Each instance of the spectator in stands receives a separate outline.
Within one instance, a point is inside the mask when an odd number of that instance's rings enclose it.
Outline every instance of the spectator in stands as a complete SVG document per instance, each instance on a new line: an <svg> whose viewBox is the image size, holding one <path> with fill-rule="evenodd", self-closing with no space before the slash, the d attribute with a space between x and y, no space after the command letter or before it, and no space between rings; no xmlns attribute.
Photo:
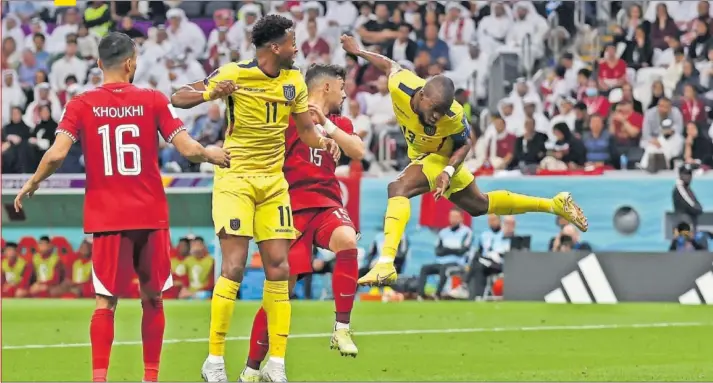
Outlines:
<svg viewBox="0 0 713 383"><path fill-rule="evenodd" d="M114 24L112 18L110 7L103 1L90 1L84 13L84 25L88 28L90 32L100 37L100 38L107 34Z"/></svg>
<svg viewBox="0 0 713 383"><path fill-rule="evenodd" d="M208 108L207 114L197 117L189 130L189 134L196 140L205 146L215 143L218 139L221 130L225 128L225 118L221 113L220 106L216 103L211 103ZM186 172L194 166L177 152L174 146L169 144L166 148L161 151L161 156L164 171L175 172Z"/></svg>
<svg viewBox="0 0 713 383"><path fill-rule="evenodd" d="M587 122L589 114L587 112L587 105L583 102L577 102L574 107L575 116L574 129L572 130L576 137L581 138L582 135L587 127Z"/></svg>
<svg viewBox="0 0 713 383"><path fill-rule="evenodd" d="M645 27L643 26L637 26L633 39L627 43L627 47L622 56L628 67L638 70L638 69L643 68L652 67L653 63L654 51L647 37Z"/></svg>
<svg viewBox="0 0 713 383"><path fill-rule="evenodd" d="M358 32L363 25L369 21L376 20L376 16L374 15L372 7L369 2L361 2L359 6L359 14L354 22L353 26L353 30ZM292 7L293 10L296 7Z"/></svg>
<svg viewBox="0 0 713 383"><path fill-rule="evenodd" d="M94 293L92 283L92 249L93 237L89 236L83 240L75 254L69 254L68 259L64 265L65 269L64 274L65 275L60 288L62 292L77 298L90 298L94 297Z"/></svg>
<svg viewBox="0 0 713 383"><path fill-rule="evenodd" d="M530 48L533 61L538 60L543 57L545 50L545 37L549 29L549 25L545 19L537 13L532 3L527 1L521 1L514 4L514 22L508 31L506 39L507 45L518 49L527 46Z"/></svg>
<svg viewBox="0 0 713 383"><path fill-rule="evenodd" d="M657 134L645 141L642 133L642 146L645 150L640 164L641 168L653 172L664 169L670 168L671 160L682 155L684 142L681 134L682 124L680 128L669 117L661 121L659 128L656 132ZM661 99L659 106L665 102Z"/></svg>
<svg viewBox="0 0 713 383"><path fill-rule="evenodd" d="M453 66L458 66L462 59L467 59L469 55L468 43L476 37L475 22L467 16L467 11L459 2L448 2L446 6L446 16L444 21L441 25L438 36L440 40L444 41L449 47L450 60Z"/></svg>
<svg viewBox="0 0 713 383"><path fill-rule="evenodd" d="M32 173L37 163L36 153L29 144L29 140L32 135L30 128L24 122L22 116L22 112L19 107L15 106L10 108L10 121L7 125L3 126L2 133L2 174L19 173Z"/></svg>
<svg viewBox="0 0 713 383"><path fill-rule="evenodd" d="M134 21L130 16L125 16L120 18L120 25L116 29L117 31L125 34L132 38L143 37L144 33L142 32L134 26Z"/></svg>
<svg viewBox="0 0 713 383"><path fill-rule="evenodd" d="M687 122L686 125L684 148L683 157L684 161L689 164L699 164L704 165L709 168L713 168L713 143L709 137L707 137L705 133L700 133L698 125L694 122Z"/></svg>
<svg viewBox="0 0 713 383"><path fill-rule="evenodd" d="M88 28L84 25L80 25L77 33L77 37L78 55L83 58L87 60L96 60L98 57L98 46L99 40L98 36L90 33Z"/></svg>
<svg viewBox="0 0 713 383"><path fill-rule="evenodd" d="M209 254L202 237L196 237L190 241L190 253L184 260L189 281L188 288L184 288L179 294L179 298L184 299L206 299L211 296L214 283L214 258Z"/></svg>
<svg viewBox="0 0 713 383"><path fill-rule="evenodd" d="M472 41L468 43L468 56L460 59L454 68L450 71L443 73L453 80L456 88L471 89L475 89L477 99L486 98L486 88L487 74L489 63L489 58L487 53L482 50L480 44L476 41Z"/></svg>
<svg viewBox="0 0 713 383"><path fill-rule="evenodd" d="M394 39L398 38L398 25L397 25L389 20L389 11L387 5L381 2L376 4L375 9L375 19L371 19L365 22L362 26L357 29L357 32L361 38L362 43L366 46L371 45L382 45L385 49ZM435 33L437 36L437 29Z"/></svg>
<svg viewBox="0 0 713 383"><path fill-rule="evenodd" d="M24 39L23 46L30 49L34 52L37 52L37 46L36 37L40 34L43 38L42 44L44 49L44 45L47 35L47 26L45 22L38 18L33 18L30 24L30 32Z"/></svg>
<svg viewBox="0 0 713 383"><path fill-rule="evenodd" d="M535 129L537 132L545 134L548 138L551 134L551 127L549 119L546 117L542 111L537 109L542 107L541 101L538 96L529 95L524 98L524 110L525 118L532 118L535 123Z"/></svg>
<svg viewBox="0 0 713 383"><path fill-rule="evenodd" d="M438 63L442 65L444 69L450 69L450 50L448 44L444 41L438 38L438 29L436 25L427 25L425 28L425 39L419 43L419 50L428 52L430 56L430 61L429 65L433 63Z"/></svg>
<svg viewBox="0 0 713 383"><path fill-rule="evenodd" d="M112 0L110 3L111 14L114 21L118 23L125 17L144 17L139 8L139 0L121 1Z"/></svg>
<svg viewBox="0 0 713 383"><path fill-rule="evenodd" d="M657 106L658 102L661 98L667 98L665 88L661 80L655 80L651 86L651 101L646 109L647 111Z"/></svg>
<svg viewBox="0 0 713 383"><path fill-rule="evenodd" d="M709 16L706 20L696 20L693 26L695 33L695 37L689 46L688 51L688 56L693 62L704 61L708 59L708 52L713 46L713 41L711 38L708 21L711 20Z"/></svg>
<svg viewBox="0 0 713 383"><path fill-rule="evenodd" d="M607 97L601 94L597 88L597 82L594 80L590 80L588 86L585 91L585 94L582 101L587 107L587 114L590 115L598 114L602 116L607 116L610 110L611 105Z"/></svg>
<svg viewBox="0 0 713 383"><path fill-rule="evenodd" d="M658 48L664 50L669 46L666 41L666 37L679 39L680 31L675 22L669 14L668 9L665 3L660 3L656 5L656 14L655 21L652 23L649 37L654 48Z"/></svg>
<svg viewBox="0 0 713 383"><path fill-rule="evenodd" d="M35 33L32 39L32 51L34 52L34 56L39 65L43 67L48 67L50 62L51 57L45 48L46 39L45 35L40 33Z"/></svg>
<svg viewBox="0 0 713 383"><path fill-rule="evenodd" d="M609 131L604 128L604 120L602 116L597 114L589 116L588 126L588 130L584 132L582 140L586 149L586 165L590 165L599 167L610 164L612 163L611 154L611 137Z"/></svg>
<svg viewBox="0 0 713 383"><path fill-rule="evenodd" d="M410 24L402 23L399 27L398 31L399 33L398 38L388 45L385 51L386 56L397 62L400 61L405 60L413 62L415 60L418 49L418 45L415 41L411 40L409 36L413 29Z"/></svg>
<svg viewBox="0 0 713 383"><path fill-rule="evenodd" d="M683 86L683 96L680 102L680 109L683 119L684 124L691 122L702 124L707 121L707 117L704 103L698 96L695 86L690 83L685 83Z"/></svg>
<svg viewBox="0 0 713 383"><path fill-rule="evenodd" d="M559 234L555 237L552 245L553 251L558 252L583 251L592 251L591 245L585 241L581 241L581 236L579 231L571 224L563 226Z"/></svg>
<svg viewBox="0 0 713 383"><path fill-rule="evenodd" d="M504 45L509 31L513 24L513 20L505 4L499 2L491 4L491 14L483 18L478 26L477 30L478 40L481 45L483 50L488 54L496 52L499 47Z"/></svg>
<svg viewBox="0 0 713 383"><path fill-rule="evenodd" d="M25 34L22 28L22 22L16 13L3 14L1 36L2 34L3 40L11 37L15 44L17 51L24 47Z"/></svg>
<svg viewBox="0 0 713 383"><path fill-rule="evenodd" d="M366 103L366 115L369 116L371 123L374 128L374 133L378 134L382 131L396 128L396 119L394 114L386 76L381 75L376 82L377 93L372 94L364 93L363 97Z"/></svg>
<svg viewBox="0 0 713 383"><path fill-rule="evenodd" d="M250 43L250 39L248 39L248 35L253 26L262 15L261 8L256 4L246 3L240 8L239 13L243 17L239 17L238 21L232 24L228 31L228 40L232 47L243 47L246 43ZM292 8L301 11L301 4ZM293 21L297 24L302 20L294 19ZM241 60L251 58L241 56Z"/></svg>
<svg viewBox="0 0 713 383"><path fill-rule="evenodd" d="M627 65L625 61L617 57L615 46L610 44L605 47L603 59L599 61L598 82L600 90L608 93L611 89L618 88L627 82Z"/></svg>
<svg viewBox="0 0 713 383"><path fill-rule="evenodd" d="M566 71L564 77L569 92L574 92L578 87L578 76L581 70L584 69L584 63L580 60L575 58L573 54L569 52L564 52L561 57L559 63Z"/></svg>
<svg viewBox="0 0 713 383"><path fill-rule="evenodd" d="M553 117L550 122L550 123L553 128L556 124L563 123L567 125L570 130L574 131L576 124L576 113L574 109L575 102L572 98L568 97L564 97L559 100L558 105L559 114Z"/></svg>
<svg viewBox="0 0 713 383"><path fill-rule="evenodd" d="M80 17L78 9L77 8L71 7L66 9L61 18L62 24L55 27L49 39L48 50L54 55L63 53L66 48L66 39L69 34L78 34Z"/></svg>
<svg viewBox="0 0 713 383"><path fill-rule="evenodd" d="M686 163L678 168L678 176L672 195L672 200L675 213L682 219L692 224L694 228L697 227L698 218L703 212L703 208L692 189L691 184L693 175L693 171L697 168L697 164Z"/></svg>
<svg viewBox="0 0 713 383"><path fill-rule="evenodd" d="M708 251L708 234L703 232L693 232L690 224L686 222L680 222L674 230L674 237L670 244L669 251L681 252L698 251Z"/></svg>
<svg viewBox="0 0 713 383"><path fill-rule="evenodd" d="M586 161L586 149L582 141L574 135L567 125L560 123L553 126L553 133L556 139L554 148L555 148L553 156L564 164L567 169L577 169L583 167Z"/></svg>
<svg viewBox="0 0 713 383"><path fill-rule="evenodd" d="M94 89L102 85L103 79L103 72L97 67L96 67L89 70L88 80L85 86L83 86L82 91L83 92Z"/></svg>
<svg viewBox="0 0 713 383"><path fill-rule="evenodd" d="M586 94L586 90L589 86L590 79L592 78L592 71L587 68L583 68L578 71L576 79L576 85L572 92L574 95L576 100L582 100Z"/></svg>
<svg viewBox="0 0 713 383"><path fill-rule="evenodd" d="M338 27L338 33L346 32L351 30L359 14L358 9L352 1L337 0L339 1L335 1L327 2L327 10L325 17L330 27Z"/></svg>
<svg viewBox="0 0 713 383"><path fill-rule="evenodd" d="M31 297L54 297L61 293L60 285L62 274L62 264L59 255L52 244L49 237L43 236L38 239L38 252L32 255L32 259L34 274L34 283L30 286L29 293Z"/></svg>
<svg viewBox="0 0 713 383"><path fill-rule="evenodd" d="M519 168L521 169L538 165L545 156L547 151L545 145L548 140L548 136L546 134L536 131L536 121L531 117L525 117L524 134L515 141L514 158L511 164L511 168Z"/></svg>
<svg viewBox="0 0 713 383"><path fill-rule="evenodd" d="M317 1L303 2L302 7L306 14L305 18L299 22L295 22L295 34L298 46L299 47L303 45L304 41L308 38L309 34L308 31L309 27L308 25L310 21L315 21L317 34L328 42L333 42L333 39L329 35L330 28L328 22L324 16L324 10L321 4Z"/></svg>
<svg viewBox="0 0 713 383"><path fill-rule="evenodd" d="M32 266L26 259L20 256L17 251L18 243L11 242L7 242L2 250L2 298L22 298L27 297L29 290L31 277L33 273Z"/></svg>
<svg viewBox="0 0 713 383"><path fill-rule="evenodd" d="M634 97L632 85L627 83L623 85L621 89L622 95L621 100L613 105L612 106L612 110L615 110L617 105L622 101L631 102L633 107L633 111L643 116L643 106L641 102ZM605 115L602 116L605 117Z"/></svg>
<svg viewBox="0 0 713 383"><path fill-rule="evenodd" d="M55 91L61 91L65 89L65 81L68 76L74 76L78 82L83 83L85 82L87 70L87 62L77 57L77 42L69 42L66 46L66 50L63 56L52 64L50 76L51 85Z"/></svg>
<svg viewBox="0 0 713 383"><path fill-rule="evenodd" d="M41 121L40 116L40 106L45 105L49 105L50 107L52 119L56 121L60 119L62 112L62 108L59 100L55 92L51 88L49 83L44 82L35 86L34 93L34 101L29 104L25 112L23 119L25 123L32 128Z"/></svg>
<svg viewBox="0 0 713 383"><path fill-rule="evenodd" d="M308 65L317 63L324 64L331 62L329 45L326 40L318 35L317 25L317 21L307 19L307 37L302 44L301 51L305 58Z"/></svg>
<svg viewBox="0 0 713 383"><path fill-rule="evenodd" d="M17 47L16 41L11 37L5 37L2 41L2 70L11 69L15 69L20 65L21 55Z"/></svg>
<svg viewBox="0 0 713 383"><path fill-rule="evenodd" d="M167 34L177 54L185 54L188 58L195 59L202 57L205 51L206 41L206 37L201 28L196 24L188 20L183 10L179 8L173 8L166 13L169 25L167 29ZM184 83L189 83L190 81Z"/></svg>
<svg viewBox="0 0 713 383"><path fill-rule="evenodd" d="M643 122L641 140L642 146L658 137L661 131L662 122L667 119L672 121L671 127L677 134L682 134L684 125L683 121L683 117L680 111L677 107L673 106L671 100L665 97L662 97L657 104L656 108L651 108L645 113Z"/></svg>
<svg viewBox="0 0 713 383"><path fill-rule="evenodd" d="M643 10L640 4L632 4L627 9L625 17L621 19L622 23L617 26L616 41L629 43L637 40L637 29L641 28L644 32L644 37L648 35L650 28L650 24L647 20L643 19Z"/></svg>
<svg viewBox="0 0 713 383"><path fill-rule="evenodd" d="M518 78L508 98L513 104L514 109L513 114L520 116L524 116L524 108L525 98L527 98L538 103L537 110L541 110L542 108L540 98L535 88L535 85L530 82L525 78Z"/></svg>
<svg viewBox="0 0 713 383"><path fill-rule="evenodd" d="M698 70L694 66L692 62L688 60L683 60L682 73L680 79L676 85L674 92L674 96L680 96L684 95L684 87L688 85L692 86L697 94L706 92L706 90L701 84L700 76Z"/></svg>
<svg viewBox="0 0 713 383"><path fill-rule="evenodd" d="M472 240L472 230L467 226L463 224L463 216L461 211L457 208L452 208L449 213L449 226L439 231L438 236L438 240L435 251L436 255L435 263L423 265L420 272L419 281L419 296L426 299L425 289L428 277L432 275L439 275L439 281L434 296L436 299L440 297L447 281L448 277L446 273L449 269L463 264L465 260L465 255L470 251Z"/></svg>
<svg viewBox="0 0 713 383"><path fill-rule="evenodd" d="M11 108L16 107L22 109L26 106L27 100L24 92L17 78L17 73L13 70L3 70L2 75L3 75L2 90L2 126L10 122L11 112Z"/></svg>
<svg viewBox="0 0 713 383"><path fill-rule="evenodd" d="M515 135L509 132L506 128L506 122L501 115L497 114L490 117L495 130L490 133L485 135L487 160L495 170L500 170L507 169L514 159L515 143L517 139Z"/></svg>
<svg viewBox="0 0 713 383"><path fill-rule="evenodd" d="M28 49L22 51L22 61L18 69L18 78L21 86L26 94L31 92L37 83L35 81L35 73L39 71L47 71L48 69L45 62L44 65L36 60L34 53Z"/></svg>

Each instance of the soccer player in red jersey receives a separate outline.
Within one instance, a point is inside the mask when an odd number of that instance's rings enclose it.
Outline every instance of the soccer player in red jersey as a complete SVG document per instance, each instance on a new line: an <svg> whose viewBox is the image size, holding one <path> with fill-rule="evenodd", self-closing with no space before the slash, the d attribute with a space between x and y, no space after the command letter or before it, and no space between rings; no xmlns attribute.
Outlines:
<svg viewBox="0 0 713 383"><path fill-rule="evenodd" d="M329 153L319 149L313 149L301 142L294 122L290 121L286 134L286 154L283 170L289 185L289 191L297 238L291 245L288 260L290 270L289 289L291 293L299 276L312 272L312 262L313 246L331 250L336 256L332 282L336 311L336 320L331 345L345 355L356 356L359 351L351 338L350 317L357 287L358 270L357 255L357 233L342 201L340 184L334 173L337 165L336 161ZM337 142L347 156L355 160L361 160L365 150L361 139L354 134L351 120L338 115L345 97L344 87L345 69L331 65L312 65L305 74L309 97L309 110L319 130ZM249 357L239 381L260 381L259 368L268 351L267 317L261 307L255 317L251 334Z"/></svg>
<svg viewBox="0 0 713 383"><path fill-rule="evenodd" d="M91 319L90 333L92 352L93 381L106 381L110 354L114 336L114 313L118 300L130 287L134 273L139 275L143 313L141 326L145 372L143 381L157 381L165 323L161 293L172 285L171 275L168 206L158 166L158 132L184 156L193 162L208 162L224 167L230 166L230 155L219 147L205 148L189 136L166 96L155 90L137 88L131 84L136 68L137 53L135 43L126 34L113 32L105 36L99 44L99 66L104 72L104 85L73 98L67 105L58 125L56 140L43 157L36 172L21 190L15 200L15 209L20 211L23 197L33 195L43 181L57 170L73 144L80 140L86 161L86 190L84 206L84 231L93 234L93 283L96 296L96 309Z"/></svg>

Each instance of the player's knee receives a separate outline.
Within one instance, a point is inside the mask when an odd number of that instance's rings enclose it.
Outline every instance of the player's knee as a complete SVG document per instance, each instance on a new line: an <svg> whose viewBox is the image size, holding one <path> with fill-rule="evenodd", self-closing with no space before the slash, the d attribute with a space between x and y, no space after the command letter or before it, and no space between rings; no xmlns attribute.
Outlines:
<svg viewBox="0 0 713 383"><path fill-rule="evenodd" d="M112 296L108 296L100 295L96 294L96 309L106 309L115 310L116 307L118 303L118 298Z"/></svg>
<svg viewBox="0 0 713 383"><path fill-rule="evenodd" d="M241 282L243 278L245 265L238 260L224 257L221 266L221 276L235 282Z"/></svg>
<svg viewBox="0 0 713 383"><path fill-rule="evenodd" d="M341 226L334 231L331 237L329 246L331 251L335 253L345 250L355 249L357 245L356 231L351 227L345 226Z"/></svg>
<svg viewBox="0 0 713 383"><path fill-rule="evenodd" d="M488 213L489 205L489 200L487 195L479 192L473 200L466 210L470 215L475 217L484 215Z"/></svg>
<svg viewBox="0 0 713 383"><path fill-rule="evenodd" d="M407 196L407 190L406 185L402 182L395 181L390 183L389 184L387 189L389 198L398 197L403 197Z"/></svg>
<svg viewBox="0 0 713 383"><path fill-rule="evenodd" d="M265 257L268 259L263 260L264 268L267 279L274 281L287 280L289 277L289 266L286 258L269 258Z"/></svg>

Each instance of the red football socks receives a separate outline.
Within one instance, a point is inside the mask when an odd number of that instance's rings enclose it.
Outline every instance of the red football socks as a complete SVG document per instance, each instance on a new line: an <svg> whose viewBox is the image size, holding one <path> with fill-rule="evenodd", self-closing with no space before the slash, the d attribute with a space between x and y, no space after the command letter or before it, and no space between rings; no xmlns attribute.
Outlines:
<svg viewBox="0 0 713 383"><path fill-rule="evenodd" d="M92 317L90 327L90 333L92 356L93 382L106 382L112 344L114 339L114 312L110 309L96 309Z"/></svg>
<svg viewBox="0 0 713 383"><path fill-rule="evenodd" d="M143 381L148 382L154 382L158 381L160 358L165 327L165 318L162 299L160 298L154 300L142 301L142 307L143 311L142 320L142 334L143 354L145 370Z"/></svg>
<svg viewBox="0 0 713 383"><path fill-rule="evenodd" d="M260 307L255 316L253 323L249 345L249 355L246 366L259 371L261 362L264 360L268 352L269 346L268 339L267 317L266 313L262 307Z"/></svg>
<svg viewBox="0 0 713 383"><path fill-rule="evenodd" d="M332 286L336 310L336 322L347 324L350 322L350 317L354 302L357 288L358 269L357 252L356 248L337 252L332 278Z"/></svg>

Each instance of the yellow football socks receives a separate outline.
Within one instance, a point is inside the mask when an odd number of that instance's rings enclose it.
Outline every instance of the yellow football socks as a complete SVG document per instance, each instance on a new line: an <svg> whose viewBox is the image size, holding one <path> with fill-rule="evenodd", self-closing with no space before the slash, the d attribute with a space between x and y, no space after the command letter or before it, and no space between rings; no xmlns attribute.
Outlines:
<svg viewBox="0 0 713 383"><path fill-rule="evenodd" d="M209 340L209 355L221 357L225 355L225 338L230 326L231 321L240 284L239 283L220 276L217 281L214 290L211 303L211 314Z"/></svg>
<svg viewBox="0 0 713 383"><path fill-rule="evenodd" d="M385 237L381 257L391 262L395 259L400 241L403 236L407 224L410 218L410 202L408 198L404 197L393 197L388 199L387 207L384 226L384 233Z"/></svg>
<svg viewBox="0 0 713 383"><path fill-rule="evenodd" d="M531 212L541 212L552 213L554 210L553 200L548 198L534 197L510 192L503 190L499 190L486 193L489 198L488 214L504 215L521 214Z"/></svg>
<svg viewBox="0 0 713 383"><path fill-rule="evenodd" d="M263 296L263 305L267 318L268 328L269 350L271 358L279 358L284 359L286 352L288 334L290 330L291 316L291 306L289 298L288 285L288 281L270 281L266 280L264 283Z"/></svg>

